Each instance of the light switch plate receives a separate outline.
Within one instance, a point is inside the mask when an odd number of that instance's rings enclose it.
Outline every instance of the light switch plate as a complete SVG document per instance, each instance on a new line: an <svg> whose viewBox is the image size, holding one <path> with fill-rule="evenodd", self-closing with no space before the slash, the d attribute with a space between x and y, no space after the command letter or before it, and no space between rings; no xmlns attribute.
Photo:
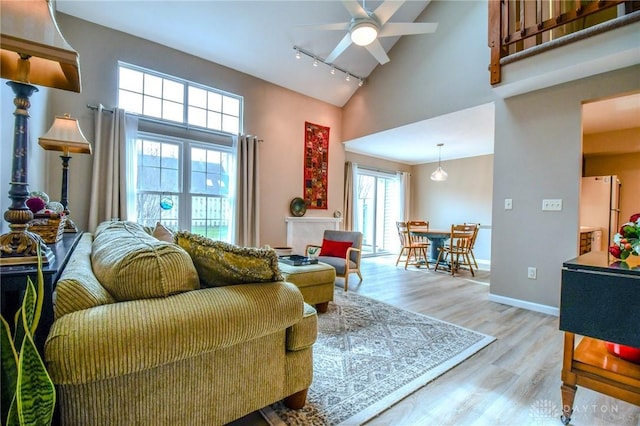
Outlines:
<svg viewBox="0 0 640 426"><path fill-rule="evenodd" d="M542 202L542 210L545 211L561 211L562 209L562 199L543 199Z"/></svg>

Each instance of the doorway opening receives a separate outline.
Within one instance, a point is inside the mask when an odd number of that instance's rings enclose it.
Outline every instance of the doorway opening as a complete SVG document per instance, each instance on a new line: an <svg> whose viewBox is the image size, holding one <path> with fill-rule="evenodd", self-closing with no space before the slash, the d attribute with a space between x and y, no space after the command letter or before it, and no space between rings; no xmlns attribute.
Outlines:
<svg viewBox="0 0 640 426"><path fill-rule="evenodd" d="M640 91L584 102L582 109L582 167L580 204L579 255L594 251L607 251L614 235L622 224L627 222L630 216L640 211L640 207L634 194L640 193L640 121Z"/></svg>

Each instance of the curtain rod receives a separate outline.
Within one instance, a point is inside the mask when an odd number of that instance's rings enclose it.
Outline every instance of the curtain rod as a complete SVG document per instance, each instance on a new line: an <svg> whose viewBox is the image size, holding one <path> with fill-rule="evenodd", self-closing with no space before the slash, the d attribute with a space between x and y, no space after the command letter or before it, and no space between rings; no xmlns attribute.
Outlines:
<svg viewBox="0 0 640 426"><path fill-rule="evenodd" d="M395 170L389 170L381 169L376 167L364 165L361 165L357 163L354 163L358 168L370 171L376 172L393 175L394 174L402 173L404 172L398 170L394 171Z"/></svg>
<svg viewBox="0 0 640 426"><path fill-rule="evenodd" d="M98 106L87 104L87 108L94 110L98 110L99 108L99 106ZM114 108L111 108L103 107L103 110L109 112L113 113L114 112Z"/></svg>

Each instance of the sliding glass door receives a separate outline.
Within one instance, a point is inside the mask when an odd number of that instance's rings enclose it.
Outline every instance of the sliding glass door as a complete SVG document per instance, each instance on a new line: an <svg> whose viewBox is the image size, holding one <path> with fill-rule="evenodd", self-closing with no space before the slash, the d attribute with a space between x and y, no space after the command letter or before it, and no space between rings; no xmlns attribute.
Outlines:
<svg viewBox="0 0 640 426"><path fill-rule="evenodd" d="M359 167L357 171L357 200L355 224L355 228L363 233L363 255L379 255L396 253L399 248L399 242L395 222L401 218L400 180L396 174L370 170Z"/></svg>

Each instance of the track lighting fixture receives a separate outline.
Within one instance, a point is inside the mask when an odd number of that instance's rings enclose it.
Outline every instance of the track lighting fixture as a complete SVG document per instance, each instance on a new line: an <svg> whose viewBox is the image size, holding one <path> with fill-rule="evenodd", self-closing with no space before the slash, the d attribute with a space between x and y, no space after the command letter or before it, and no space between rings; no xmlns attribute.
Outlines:
<svg viewBox="0 0 640 426"><path fill-rule="evenodd" d="M335 65L335 64L326 62L325 60L309 52L302 49L297 46L294 46L295 54L296 59L300 59L303 54L313 60L313 66L318 67L321 63L330 67L330 74L334 75L338 71L346 75L345 80L350 83L352 77L358 80L358 86L360 87L365 83L365 78L356 75L342 68Z"/></svg>

